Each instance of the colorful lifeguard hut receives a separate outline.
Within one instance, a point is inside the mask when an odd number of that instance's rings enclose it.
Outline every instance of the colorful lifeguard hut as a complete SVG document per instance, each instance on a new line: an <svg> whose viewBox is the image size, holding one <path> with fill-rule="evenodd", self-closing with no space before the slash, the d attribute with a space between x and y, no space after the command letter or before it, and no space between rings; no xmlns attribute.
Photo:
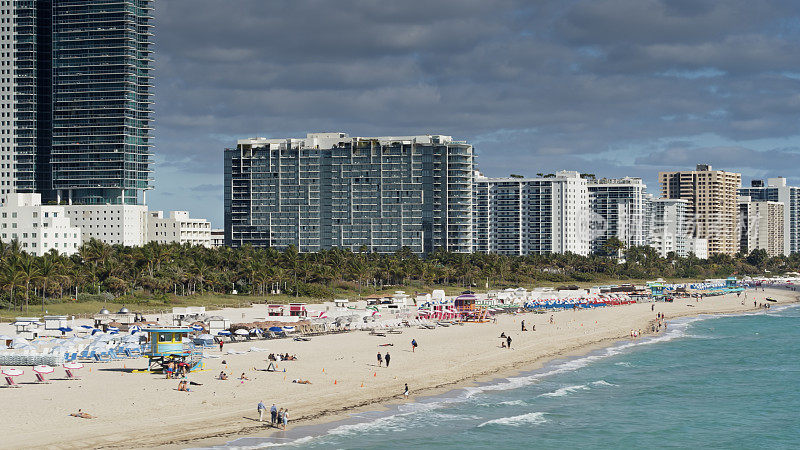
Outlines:
<svg viewBox="0 0 800 450"><path fill-rule="evenodd" d="M652 297L657 300L665 298L665 287L663 283L657 282L647 283L650 289Z"/></svg>
<svg viewBox="0 0 800 450"><path fill-rule="evenodd" d="M454 308L458 313L462 321L475 322L484 322L488 321L488 308L482 306L478 306L476 303L477 298L471 294L459 295L454 300Z"/></svg>
<svg viewBox="0 0 800 450"><path fill-rule="evenodd" d="M202 349L196 346L188 339L184 340L188 335L194 331L192 328L174 327L168 327L166 328L149 328L141 330L148 334L149 349L145 353L149 360L148 367L149 370L163 370L168 362L173 362L180 365L183 364L187 366L189 371L199 370L203 368L203 360Z"/></svg>

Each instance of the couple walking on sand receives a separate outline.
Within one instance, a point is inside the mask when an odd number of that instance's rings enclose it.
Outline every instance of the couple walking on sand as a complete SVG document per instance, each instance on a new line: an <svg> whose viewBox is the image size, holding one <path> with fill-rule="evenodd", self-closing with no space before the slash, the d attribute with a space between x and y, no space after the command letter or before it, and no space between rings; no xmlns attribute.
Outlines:
<svg viewBox="0 0 800 450"><path fill-rule="evenodd" d="M270 409L271 420L270 422L271 426L280 428L285 431L288 421L288 409L280 408L279 410L273 402L273 404ZM260 401L257 406L257 410L259 414L259 422L263 422L267 409L263 401Z"/></svg>
<svg viewBox="0 0 800 450"><path fill-rule="evenodd" d="M377 359L379 366L380 367L381 367L384 360L385 360L386 366L388 369L390 362L390 354L387 352L383 357L379 351L377 354Z"/></svg>

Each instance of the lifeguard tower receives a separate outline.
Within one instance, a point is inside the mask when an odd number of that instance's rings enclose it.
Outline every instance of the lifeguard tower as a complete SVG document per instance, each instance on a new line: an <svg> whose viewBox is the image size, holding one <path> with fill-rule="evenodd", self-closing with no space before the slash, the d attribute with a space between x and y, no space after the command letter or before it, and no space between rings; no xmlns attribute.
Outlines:
<svg viewBox="0 0 800 450"><path fill-rule="evenodd" d="M647 283L650 289L652 297L657 300L665 298L665 286L661 283L657 282Z"/></svg>
<svg viewBox="0 0 800 450"><path fill-rule="evenodd" d="M488 321L488 308L476 305L477 298L471 294L465 294L457 297L454 301L454 308L458 313L462 321L477 322L484 322Z"/></svg>
<svg viewBox="0 0 800 450"><path fill-rule="evenodd" d="M203 362L202 349L195 347L193 343L188 339L185 343L183 338L188 337L189 333L193 332L193 328L173 327L167 328L150 328L142 330L148 334L149 350L144 353L149 358L148 369L155 370L164 369L166 363L173 362L180 364L187 364L189 371L199 370L203 368Z"/></svg>

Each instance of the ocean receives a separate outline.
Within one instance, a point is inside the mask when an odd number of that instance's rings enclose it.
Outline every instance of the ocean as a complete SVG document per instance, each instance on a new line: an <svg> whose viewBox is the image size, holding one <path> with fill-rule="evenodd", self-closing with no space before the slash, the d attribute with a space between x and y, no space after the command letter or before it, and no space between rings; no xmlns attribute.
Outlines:
<svg viewBox="0 0 800 450"><path fill-rule="evenodd" d="M555 361L538 370L393 407L388 411L363 413L325 426L298 427L279 439L241 438L222 448L264 448L278 445L306 449L390 449L414 447L425 449L502 448L642 448L665 447L690 448L800 448L800 306L776 306L768 311L730 316L709 315L670 321L668 330L660 335L620 343L581 357Z"/></svg>

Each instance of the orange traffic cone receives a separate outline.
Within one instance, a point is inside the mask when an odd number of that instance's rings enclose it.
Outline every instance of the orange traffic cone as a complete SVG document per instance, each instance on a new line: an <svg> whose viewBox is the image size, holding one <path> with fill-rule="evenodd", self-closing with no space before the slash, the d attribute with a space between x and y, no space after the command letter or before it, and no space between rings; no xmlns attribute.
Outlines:
<svg viewBox="0 0 800 450"><path fill-rule="evenodd" d="M338 384L337 383L337 380L334 380L334 385Z"/></svg>
<svg viewBox="0 0 800 450"><path fill-rule="evenodd" d="M376 377L377 375L376 371L373 376Z"/></svg>

